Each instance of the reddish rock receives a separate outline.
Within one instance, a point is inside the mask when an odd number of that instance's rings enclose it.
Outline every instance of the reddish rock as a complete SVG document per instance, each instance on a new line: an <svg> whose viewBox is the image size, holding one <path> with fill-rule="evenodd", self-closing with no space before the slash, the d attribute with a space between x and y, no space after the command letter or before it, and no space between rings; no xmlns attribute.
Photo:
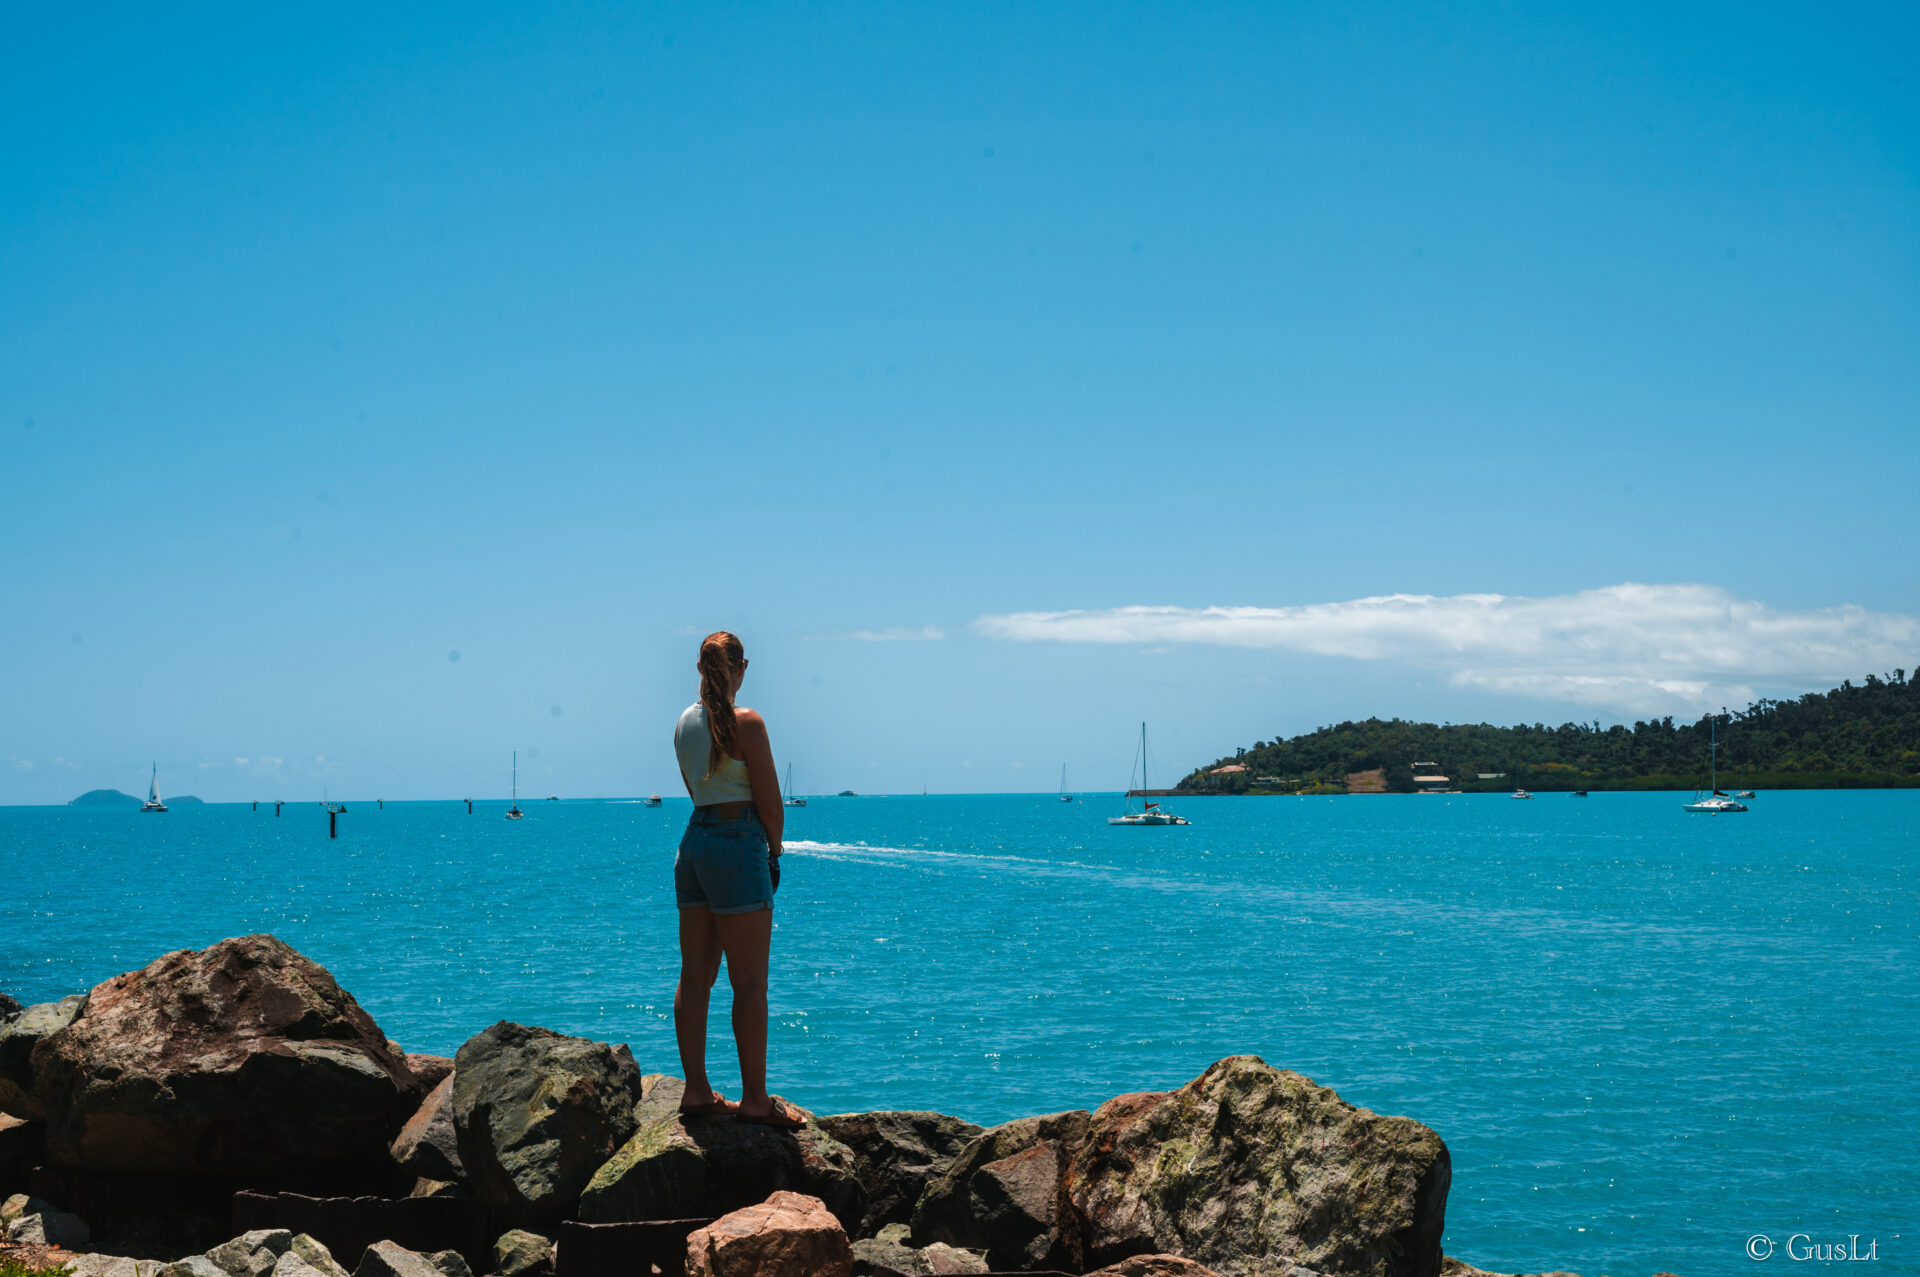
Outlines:
<svg viewBox="0 0 1920 1277"><path fill-rule="evenodd" d="M1088 1277L1222 1277L1215 1270L1183 1257L1167 1254L1152 1254L1134 1256L1086 1275Z"/></svg>
<svg viewBox="0 0 1920 1277"><path fill-rule="evenodd" d="M95 987L74 1023L46 1037L33 1049L34 1070L47 1113L47 1152L54 1165L91 1171L256 1174L365 1162L380 1158L423 1094L403 1056L330 973L270 935L228 939L203 951L179 951Z"/></svg>
<svg viewBox="0 0 1920 1277"><path fill-rule="evenodd" d="M779 1190L761 1204L738 1210L689 1235L686 1270L687 1277L851 1277L852 1248L838 1220L819 1198Z"/></svg>
<svg viewBox="0 0 1920 1277"><path fill-rule="evenodd" d="M454 1083L450 1071L432 1090L392 1144L390 1152L396 1164L416 1177L445 1182L464 1180L465 1174L460 1162L450 1099Z"/></svg>
<svg viewBox="0 0 1920 1277"><path fill-rule="evenodd" d="M408 1067L425 1091L431 1091L452 1074L455 1062L451 1057L423 1054L407 1053L405 1057Z"/></svg>

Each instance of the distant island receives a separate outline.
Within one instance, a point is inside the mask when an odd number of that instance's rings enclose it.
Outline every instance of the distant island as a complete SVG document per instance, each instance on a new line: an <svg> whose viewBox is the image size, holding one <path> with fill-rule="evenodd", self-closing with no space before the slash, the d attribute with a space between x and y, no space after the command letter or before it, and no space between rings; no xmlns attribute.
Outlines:
<svg viewBox="0 0 1920 1277"><path fill-rule="evenodd" d="M116 807L131 806L137 809L143 805L143 799L114 789L93 789L69 801L68 806ZM162 800L169 806L203 804L203 800L193 795L167 796Z"/></svg>
<svg viewBox="0 0 1920 1277"><path fill-rule="evenodd" d="M1920 787L1920 674L1898 670L1789 701L1760 700L1741 711L1677 725L1672 717L1602 728L1597 722L1546 726L1438 725L1392 719L1345 722L1291 738L1259 742L1186 775L1173 794L1406 793L1431 790L1471 792L1690 789L1707 785L1711 725L1717 717L1721 788L1768 789Z"/></svg>

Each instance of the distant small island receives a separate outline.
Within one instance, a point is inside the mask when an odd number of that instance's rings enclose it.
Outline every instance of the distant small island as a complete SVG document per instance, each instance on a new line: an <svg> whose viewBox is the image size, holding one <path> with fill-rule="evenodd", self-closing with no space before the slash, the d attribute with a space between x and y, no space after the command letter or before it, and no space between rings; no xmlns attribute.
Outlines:
<svg viewBox="0 0 1920 1277"><path fill-rule="evenodd" d="M116 807L130 806L137 809L143 805L142 798L113 789L93 789L69 801L69 806ZM168 806L183 805L202 805L204 800L192 795L168 796L164 800Z"/></svg>
<svg viewBox="0 0 1920 1277"><path fill-rule="evenodd" d="M1190 773L1172 794L1410 793L1425 790L1470 792L1688 789L1706 786L1712 725L1718 720L1718 772L1721 788L1768 789L1920 787L1920 672L1895 671L1789 701L1759 700L1742 711L1677 725L1672 717L1602 728L1597 722L1546 726L1438 725L1393 719L1345 722L1292 738L1260 742Z"/></svg>

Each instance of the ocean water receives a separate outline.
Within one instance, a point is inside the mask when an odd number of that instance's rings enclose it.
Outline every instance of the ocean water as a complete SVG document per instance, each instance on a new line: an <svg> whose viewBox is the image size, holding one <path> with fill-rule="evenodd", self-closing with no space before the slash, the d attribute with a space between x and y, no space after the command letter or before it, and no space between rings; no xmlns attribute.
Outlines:
<svg viewBox="0 0 1920 1277"><path fill-rule="evenodd" d="M771 973L773 1089L818 1112L897 1107L945 1110L984 1124L1182 1084L1225 1054L1254 1053L1333 1087L1353 1103L1429 1123L1453 1153L1445 1249L1484 1268L1699 1277L1786 1266L1789 1238L1878 1246L1875 1273L1920 1272L1920 1097L1919 792L1764 793L1743 816L1686 816L1672 794L1192 800L1192 828L1111 829L1115 797L1062 805L1050 795L823 798L792 812ZM677 959L670 867L687 803L651 809L632 802L534 802L516 823L496 804L351 802L334 841L318 806L180 808L160 817L119 810L0 808L0 989L31 1003L80 990L169 950L270 931L328 967L405 1049L451 1054L467 1036L502 1017L630 1044L644 1071L678 1072L670 1011ZM723 976L710 1047L715 1083L737 1095ZM1763 1265L1746 1256L1755 1234L1781 1248Z"/></svg>

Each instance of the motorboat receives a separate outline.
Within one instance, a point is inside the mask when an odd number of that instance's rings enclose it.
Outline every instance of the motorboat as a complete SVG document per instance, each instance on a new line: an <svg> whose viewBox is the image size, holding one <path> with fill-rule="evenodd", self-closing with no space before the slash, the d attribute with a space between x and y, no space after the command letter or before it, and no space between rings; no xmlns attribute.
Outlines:
<svg viewBox="0 0 1920 1277"><path fill-rule="evenodd" d="M1533 794L1523 788L1514 790L1509 796L1513 799L1522 799L1529 800L1533 798Z"/></svg>
<svg viewBox="0 0 1920 1277"><path fill-rule="evenodd" d="M652 793L646 799L642 800L642 805L656 808L662 806L662 797L656 793Z"/></svg>
<svg viewBox="0 0 1920 1277"><path fill-rule="evenodd" d="M1702 799L1696 790L1695 801L1682 805L1685 812L1700 814L1718 814L1748 812L1749 808L1717 788L1717 716L1711 722L1710 749L1710 794Z"/></svg>
<svg viewBox="0 0 1920 1277"><path fill-rule="evenodd" d="M145 812L165 812L169 809L161 800L157 791L157 761L153 766L153 770L150 779L150 788L149 797L139 810Z"/></svg>
<svg viewBox="0 0 1920 1277"><path fill-rule="evenodd" d="M525 814L517 807L517 751L513 752L512 794L510 808L505 817L510 820L522 820Z"/></svg>
<svg viewBox="0 0 1920 1277"><path fill-rule="evenodd" d="M794 795L792 785L792 766L789 762L786 778L786 796L783 804L788 807L804 807L808 804L806 797L798 797Z"/></svg>
<svg viewBox="0 0 1920 1277"><path fill-rule="evenodd" d="M1588 791L1584 790L1580 790L1576 791L1573 791L1571 796L1576 797L1584 798L1589 796Z"/></svg>
<svg viewBox="0 0 1920 1277"><path fill-rule="evenodd" d="M1737 799L1754 799L1757 793L1747 788L1746 790L1736 791L1733 796Z"/></svg>
<svg viewBox="0 0 1920 1277"><path fill-rule="evenodd" d="M1146 801L1146 794L1150 787L1148 779L1148 758L1146 725L1143 721L1136 763L1140 784L1137 792L1132 785L1133 776L1130 772L1127 796L1128 810L1120 816L1107 818L1110 826L1156 826L1191 825L1191 821L1161 809L1158 802ZM1143 800L1143 809L1136 812L1131 809L1131 800L1137 793Z"/></svg>

